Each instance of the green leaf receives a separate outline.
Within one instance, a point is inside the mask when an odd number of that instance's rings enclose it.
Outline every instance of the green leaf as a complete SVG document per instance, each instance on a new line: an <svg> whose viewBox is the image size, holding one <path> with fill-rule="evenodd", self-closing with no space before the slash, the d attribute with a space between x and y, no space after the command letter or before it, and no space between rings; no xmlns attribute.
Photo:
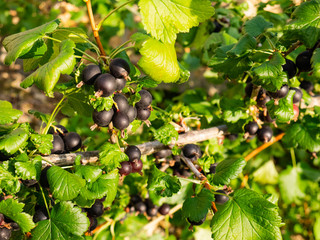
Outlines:
<svg viewBox="0 0 320 240"><path fill-rule="evenodd" d="M319 15L320 11L320 0L313 0L311 1L305 2L299 5L295 10L292 15L293 20L286 28L284 33L286 38L294 40L299 40L304 43L307 48L312 48L316 43L320 37L320 19Z"/></svg>
<svg viewBox="0 0 320 240"><path fill-rule="evenodd" d="M264 164L253 173L254 182L255 181L264 184L277 184L278 182L278 176L279 176L275 165L273 160L270 160Z"/></svg>
<svg viewBox="0 0 320 240"><path fill-rule="evenodd" d="M30 138L33 143L38 151L42 154L47 155L48 155L51 153L51 149L53 149L52 140L53 142L53 135L49 134L31 134L31 138Z"/></svg>
<svg viewBox="0 0 320 240"><path fill-rule="evenodd" d="M29 110L28 113L33 115L40 120L46 123L47 124L49 120L50 116L50 115L42 113L38 111L34 110Z"/></svg>
<svg viewBox="0 0 320 240"><path fill-rule="evenodd" d="M268 111L269 112L272 119L274 119L275 118L277 122L281 123L285 123L288 122L293 119L294 115L293 106L293 97L295 93L295 91L291 89L285 98L281 98L278 102L278 105L275 105L274 102L275 100L273 99L267 103L267 107Z"/></svg>
<svg viewBox="0 0 320 240"><path fill-rule="evenodd" d="M247 240L266 239L278 240L282 239L281 233L279 227L282 226L280 217L277 208L277 206L267 200L259 194L249 189L239 189L234 192L234 196L213 216L211 224L212 230L212 238L222 240L236 240L243 239Z"/></svg>
<svg viewBox="0 0 320 240"><path fill-rule="evenodd" d="M229 184L231 180L235 178L241 173L243 169L246 164L246 161L242 158L238 158L240 159L228 159L224 160L217 165L215 174L212 181L215 185L225 185Z"/></svg>
<svg viewBox="0 0 320 240"><path fill-rule="evenodd" d="M138 4L140 8L140 10L142 17L142 22L146 31L152 35L153 37L166 43L174 43L176 38L176 34L180 32L189 32L189 29L210 18L214 13L214 9L211 5L211 2L208 0L164 0L160 1L150 0L140 0Z"/></svg>
<svg viewBox="0 0 320 240"><path fill-rule="evenodd" d="M90 95L89 98L90 98L90 102L93 108L100 112L101 111L105 110L108 111L111 109L114 103L113 99L113 95L108 97L95 97L94 95Z"/></svg>
<svg viewBox="0 0 320 240"><path fill-rule="evenodd" d="M142 41L139 51L142 56L138 62L138 65L142 68L144 72L157 82L163 82L167 83L174 82L178 81L180 76L180 69L178 63L175 49L173 44L163 43L146 35L140 33L132 35L132 39L136 41Z"/></svg>
<svg viewBox="0 0 320 240"><path fill-rule="evenodd" d="M181 186L180 182L175 176L171 176L157 169L157 168L154 164L151 168L151 171L149 175L148 182L148 190L154 193L163 197L170 197L175 193L176 193L180 190Z"/></svg>
<svg viewBox="0 0 320 240"><path fill-rule="evenodd" d="M83 29L79 28L73 27L68 28L60 27L53 32L52 37L56 39L62 40L69 39L76 43L87 43L86 39L88 39L88 37L86 33Z"/></svg>
<svg viewBox="0 0 320 240"><path fill-rule="evenodd" d="M17 128L10 133L1 137L0 140L0 150L3 150L10 154L14 154L16 152L25 144L28 139L28 135L24 128Z"/></svg>
<svg viewBox="0 0 320 240"><path fill-rule="evenodd" d="M4 101L0 100L0 117L1 115L0 121L0 125L5 124L11 123L19 119L19 118L23 113L22 111L14 109L12 109L12 106L10 102L6 101Z"/></svg>
<svg viewBox="0 0 320 240"><path fill-rule="evenodd" d="M47 176L50 188L54 197L60 200L71 200L78 196L79 193L81 189L85 184L85 180L74 174L68 172L60 167L56 166L52 166L47 172Z"/></svg>
<svg viewBox="0 0 320 240"><path fill-rule="evenodd" d="M198 222L204 218L207 214L209 209L211 208L211 204L214 199L214 194L210 191L204 188L203 188L200 193L195 196L190 197L185 200L183 204L182 211L184 217L189 219L192 221Z"/></svg>
<svg viewBox="0 0 320 240"><path fill-rule="evenodd" d="M319 119L315 118L313 118L310 116L305 116L302 123L295 123L289 126L287 130L285 135L282 140L286 147L291 148L300 148L308 150L311 152L319 152L320 150L320 128Z"/></svg>
<svg viewBox="0 0 320 240"><path fill-rule="evenodd" d="M33 221L32 220L32 216L24 212L23 211L24 204L23 203L19 203L16 199L9 198L0 202L0 212L18 224L23 232L25 233L30 231L35 225Z"/></svg>
<svg viewBox="0 0 320 240"><path fill-rule="evenodd" d="M84 178L87 182L94 182L102 175L102 171L98 166L82 165L76 165L75 168L75 174L80 177Z"/></svg>
<svg viewBox="0 0 320 240"><path fill-rule="evenodd" d="M74 50L75 44L70 40L65 40L60 43L60 47L59 54L53 59L39 68L34 72L27 77L20 85L24 88L30 87L34 82L42 90L48 95L52 97L53 95L52 91L59 79L61 74L70 74L73 70L74 65L76 64L76 60L74 54Z"/></svg>
<svg viewBox="0 0 320 240"><path fill-rule="evenodd" d="M53 240L57 239L61 240L78 239L83 239L82 235L86 232L89 226L89 220L86 216L86 213L82 212L80 208L76 207L70 202L60 202L54 206L51 212L51 218L48 220L40 221L37 226L32 232L33 240Z"/></svg>
<svg viewBox="0 0 320 240"><path fill-rule="evenodd" d="M29 52L33 48L35 44L39 44L39 40L42 40L46 33L50 33L54 31L58 26L60 22L58 19L52 21L42 25L36 28L32 29L26 31L11 35L7 37L3 40L3 44L8 53L5 59L5 64L9 65L13 62L18 58L24 55Z"/></svg>
<svg viewBox="0 0 320 240"><path fill-rule="evenodd" d="M216 163L215 162L214 158L211 156L207 156L203 157L197 160L198 164L200 165L204 172L209 172L210 170L211 163L212 164Z"/></svg>
<svg viewBox="0 0 320 240"><path fill-rule="evenodd" d="M92 107L88 104L87 95L86 95L83 93L73 93L75 94L71 94L68 96L66 104L73 109L76 114L81 116L92 117L92 113L93 111ZM100 98L104 100L108 99L109 98L104 98L102 97ZM102 111L101 109L100 111Z"/></svg>
<svg viewBox="0 0 320 240"><path fill-rule="evenodd" d="M245 35L241 37L237 43L227 52L227 55L233 57L241 57L251 51L249 50L255 49L257 43L254 37L248 34L245 34Z"/></svg>
<svg viewBox="0 0 320 240"><path fill-rule="evenodd" d="M311 59L312 67L313 71L312 69L312 76L317 77L315 78L320 78L320 50L318 47L313 53L313 55Z"/></svg>
<svg viewBox="0 0 320 240"><path fill-rule="evenodd" d="M36 158L31 161L23 162L19 162L19 161L14 164L15 168L15 171L17 175L18 176L22 179L24 180L31 179L37 179L37 175L38 177L40 175L41 167L42 163L41 158Z"/></svg>
<svg viewBox="0 0 320 240"><path fill-rule="evenodd" d="M165 145L167 145L173 141L175 141L178 139L179 135L177 131L175 130L174 126L170 124L165 124L167 125L164 125L158 129L157 130L153 130L154 136L154 138Z"/></svg>
<svg viewBox="0 0 320 240"><path fill-rule="evenodd" d="M282 65L286 64L285 63L285 60L279 52L275 52L270 60L268 61L263 62L260 66L256 67L253 68L253 72L255 76L253 79L253 83L257 85L260 85L265 89L273 92L279 89L280 89L283 84L287 79L287 77L286 73L282 70Z"/></svg>
<svg viewBox="0 0 320 240"><path fill-rule="evenodd" d="M256 16L250 20L245 22L244 25L244 33L246 33L251 35L254 37L256 37L265 32L266 29L273 27L273 25L272 23L265 20L262 16L258 15L259 16Z"/></svg>
<svg viewBox="0 0 320 240"><path fill-rule="evenodd" d="M18 178L12 175L13 174L6 169L6 168L1 165L0 166L0 192L4 191L3 190L8 194L14 194L20 191L20 184Z"/></svg>
<svg viewBox="0 0 320 240"><path fill-rule="evenodd" d="M121 167L120 162L124 161L128 161L128 156L124 153L123 153L119 147L114 144L108 143L107 143L103 145L102 148L99 153L99 157L100 163L106 166L107 171L110 171Z"/></svg>
<svg viewBox="0 0 320 240"><path fill-rule="evenodd" d="M220 106L222 111L222 118L227 122L235 123L236 122L240 119L244 119L248 118L248 114L246 110L247 110L245 105L244 104L243 100L239 99L236 99L222 98L220 102Z"/></svg>
<svg viewBox="0 0 320 240"><path fill-rule="evenodd" d="M301 198L302 200L305 196L305 186L303 186L303 182L301 178L301 173L298 172L298 168L293 168L289 165L288 168L280 173L279 178L279 185L281 196L284 202L288 204L293 203L297 203L297 204L301 203Z"/></svg>

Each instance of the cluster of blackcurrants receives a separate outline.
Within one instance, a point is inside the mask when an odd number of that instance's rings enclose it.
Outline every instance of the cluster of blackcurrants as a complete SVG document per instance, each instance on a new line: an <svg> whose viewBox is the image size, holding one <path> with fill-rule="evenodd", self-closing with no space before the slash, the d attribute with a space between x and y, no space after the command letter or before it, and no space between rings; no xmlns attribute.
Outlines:
<svg viewBox="0 0 320 240"><path fill-rule="evenodd" d="M142 164L141 157L141 152L139 148L137 146L131 145L126 148L125 153L128 156L129 160L130 161L124 161L119 164L121 164L121 168L119 170L119 174L123 176L126 176L130 174L131 173L137 173L142 174L143 162Z"/></svg>
<svg viewBox="0 0 320 240"><path fill-rule="evenodd" d="M103 73L98 65L89 65L84 68L82 72L82 82L88 85L94 85L95 93L95 97L108 97L114 94L113 98L114 103L113 108L108 111L106 110L93 112L92 117L95 124L91 128L93 131L97 126L102 127L106 127L112 122L114 127L120 130L125 130L134 119L145 121L148 119L151 113L151 108L152 96L148 91L144 90L139 91L141 98L141 100L133 106L129 105L128 101L125 95L119 93L113 94L116 92L120 92L125 86L128 78L129 78L130 68L129 64L124 59L116 58L111 61L109 67L110 73Z"/></svg>
<svg viewBox="0 0 320 240"><path fill-rule="evenodd" d="M165 215L169 214L170 210L170 205L165 203L163 204L159 207L154 204L151 199L146 199L143 201L141 197L138 195L132 195L130 199L130 201L127 207L126 208L126 212L136 212L139 214L146 214L150 217L155 217L159 212L161 215Z"/></svg>
<svg viewBox="0 0 320 240"><path fill-rule="evenodd" d="M87 213L87 217L88 217L90 222L89 231L93 231L97 226L98 225L97 218L103 215L104 211L103 201L105 200L105 197L101 199L96 199L95 202L90 208L86 208L84 209Z"/></svg>
<svg viewBox="0 0 320 240"><path fill-rule="evenodd" d="M290 89L286 83L280 89L275 92L266 91L265 89L260 89L256 98L257 106L260 109L259 118L262 122L267 123L275 123L275 119L272 119L270 115L267 110L266 105L273 97L274 101L274 104L278 104L278 100L287 96L289 90L294 90L293 102L294 120L297 120L299 113L299 108L296 104L300 102L303 96L301 89L305 90L309 93L311 93L313 89L313 83L305 80L300 82L300 88L296 88L290 87ZM286 63L282 66L283 70L287 73L289 79L295 76L298 68L300 72L307 71L311 71L311 56L309 51L305 51L298 55L296 59L296 65L292 60L286 59ZM268 142L272 139L273 132L271 127L266 125L262 126L259 130L258 122L252 121L245 125L244 129L246 134L249 136L257 135L258 139L263 142ZM251 97L252 92L255 86L249 77L245 90L246 96Z"/></svg>
<svg viewBox="0 0 320 240"><path fill-rule="evenodd" d="M0 240L9 240L11 236L13 230L14 231L19 231L20 229L19 225L15 222L5 216L4 214L0 213Z"/></svg>
<svg viewBox="0 0 320 240"><path fill-rule="evenodd" d="M68 132L68 131L64 126L60 125L56 125L51 127L50 126L49 133L53 135L53 142L52 140L53 147L51 151L51 154L59 154L72 152L78 150L82 145L81 137L75 132Z"/></svg>

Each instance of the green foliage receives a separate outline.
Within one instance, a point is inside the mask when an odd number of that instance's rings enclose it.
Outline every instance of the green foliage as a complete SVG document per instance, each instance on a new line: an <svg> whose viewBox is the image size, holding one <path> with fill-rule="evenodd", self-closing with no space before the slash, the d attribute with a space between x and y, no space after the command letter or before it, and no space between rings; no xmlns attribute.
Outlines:
<svg viewBox="0 0 320 240"><path fill-rule="evenodd" d="M275 105L275 100L272 100L267 103L267 107L271 117L274 119L275 118L277 122L281 123L285 123L288 122L293 119L294 116L292 98L293 100L293 94L294 96L295 92L296 91L290 90L286 97L279 100L278 105Z"/></svg>
<svg viewBox="0 0 320 240"><path fill-rule="evenodd" d="M0 124L6 124L11 123L17 120L22 114L22 112L18 110L14 109L12 109L12 106L10 102L0 100L0 113L1 117L0 120Z"/></svg>
<svg viewBox="0 0 320 240"><path fill-rule="evenodd" d="M175 129L173 125L169 124L165 124L167 125L164 125L160 128L156 130L154 130L154 138L164 144L167 145L172 142L177 140L179 135L178 136L178 132Z"/></svg>

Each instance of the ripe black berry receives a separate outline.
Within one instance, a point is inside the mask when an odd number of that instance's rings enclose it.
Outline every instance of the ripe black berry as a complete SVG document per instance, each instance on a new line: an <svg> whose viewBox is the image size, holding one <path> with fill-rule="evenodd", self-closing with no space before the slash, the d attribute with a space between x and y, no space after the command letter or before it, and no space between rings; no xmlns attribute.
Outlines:
<svg viewBox="0 0 320 240"><path fill-rule="evenodd" d="M130 204L134 205L139 202L143 200L141 198L139 195L132 195L130 199Z"/></svg>
<svg viewBox="0 0 320 240"><path fill-rule="evenodd" d="M91 208L86 209L86 210L90 216L95 217L99 217L103 215L104 211L104 207L102 202L96 200L94 204L91 207Z"/></svg>
<svg viewBox="0 0 320 240"><path fill-rule="evenodd" d="M295 93L293 97L293 103L297 103L300 102L301 98L302 99L303 94L301 90L297 88L292 88L294 87L290 88L290 90L294 90L295 92Z"/></svg>
<svg viewBox="0 0 320 240"><path fill-rule="evenodd" d="M147 209L147 215L151 217L153 217L157 215L158 210L159 209L155 206L152 207Z"/></svg>
<svg viewBox="0 0 320 240"><path fill-rule="evenodd" d="M125 60L121 58L115 58L110 62L110 66L109 66L111 74L117 78L122 78L120 77L127 78L130 73L130 67L126 60Z"/></svg>
<svg viewBox="0 0 320 240"><path fill-rule="evenodd" d="M275 121L275 119L272 119L268 111L266 114L266 115L265 117L263 112L260 113L259 114L259 118L261 121L271 123Z"/></svg>
<svg viewBox="0 0 320 240"><path fill-rule="evenodd" d="M38 182L38 181L34 179L29 179L31 180L22 180L22 182L25 186L30 187L34 187Z"/></svg>
<svg viewBox="0 0 320 240"><path fill-rule="evenodd" d="M215 163L210 165L209 173L211 174L215 174L216 172L216 167L218 164L219 163Z"/></svg>
<svg viewBox="0 0 320 240"><path fill-rule="evenodd" d="M70 132L66 134L65 135L63 139L65 144L65 149L68 151L75 151L79 149L82 145L81 137L75 132Z"/></svg>
<svg viewBox="0 0 320 240"><path fill-rule="evenodd" d="M138 159L134 160L131 162L130 163L132 167L132 173L136 173L136 172L140 173L143 167L143 163L142 163L141 159L136 160Z"/></svg>
<svg viewBox="0 0 320 240"><path fill-rule="evenodd" d="M82 80L85 84L92 85L93 85L97 77L101 74L101 70L99 66L98 65L90 64L85 67L82 72Z"/></svg>
<svg viewBox="0 0 320 240"><path fill-rule="evenodd" d="M127 98L123 95L119 93L118 93L114 95L113 99L114 101L117 105L117 107L115 107L116 110L122 112L126 113L127 112L129 108L129 104Z"/></svg>
<svg viewBox="0 0 320 240"><path fill-rule="evenodd" d="M313 83L309 81L304 80L304 82L303 80L300 84L300 88L301 88L308 92L312 92L314 88Z"/></svg>
<svg viewBox="0 0 320 240"><path fill-rule="evenodd" d="M132 171L132 167L129 161L124 161L119 164L121 164L121 168L119 170L119 174L122 175L126 176L130 174Z"/></svg>
<svg viewBox="0 0 320 240"><path fill-rule="evenodd" d="M99 126L102 127L106 127L111 121L114 114L114 110L112 109L111 109L108 111L104 110L99 112L95 110L94 112L93 110L92 118L95 123Z"/></svg>
<svg viewBox="0 0 320 240"><path fill-rule="evenodd" d="M15 222L11 222L10 225L13 231L19 231L20 229L20 228L19 224Z"/></svg>
<svg viewBox="0 0 320 240"><path fill-rule="evenodd" d="M141 152L139 148L133 145L129 146L128 146L125 151L125 154L129 157L129 161L137 160L141 158Z"/></svg>
<svg viewBox="0 0 320 240"><path fill-rule="evenodd" d="M55 129L52 127L50 127L48 133L50 134L54 134L52 135L59 134L62 138L64 134L68 133L68 131L64 126L60 125L55 125Z"/></svg>
<svg viewBox="0 0 320 240"><path fill-rule="evenodd" d="M172 153L173 152L169 149L164 149L162 150L161 150L153 154L156 159L159 159L169 157Z"/></svg>
<svg viewBox="0 0 320 240"><path fill-rule="evenodd" d="M215 203L217 204L221 204L219 205L224 204L229 200L229 197L224 195L216 194L215 195ZM224 190L217 190L216 192L220 193L227 194Z"/></svg>
<svg viewBox="0 0 320 240"><path fill-rule="evenodd" d="M280 89L275 92L268 92L270 96L277 99L284 98L287 94L289 92L289 88L287 84L283 85Z"/></svg>
<svg viewBox="0 0 320 240"><path fill-rule="evenodd" d="M47 172L51 166L47 166L43 169L42 169L40 177L40 182L39 180L40 185L44 188L49 188L49 185L47 177Z"/></svg>
<svg viewBox="0 0 320 240"><path fill-rule="evenodd" d="M183 155L187 158L191 158L189 159L196 157L198 158L202 156L201 150L199 146L194 144L189 144L185 145L182 149Z"/></svg>
<svg viewBox="0 0 320 240"><path fill-rule="evenodd" d="M256 101L257 101L257 106L263 108L265 108L268 101L269 102L271 100L270 96L267 95L265 90L263 89L261 89L258 94Z"/></svg>
<svg viewBox="0 0 320 240"><path fill-rule="evenodd" d="M297 71L296 66L294 62L288 59L285 59L286 62L283 66L282 64L283 71L287 72L288 78L289 79L290 79L295 76Z"/></svg>
<svg viewBox="0 0 320 240"><path fill-rule="evenodd" d="M0 239L3 240L9 240L11 236L12 230L7 228L0 228Z"/></svg>
<svg viewBox="0 0 320 240"><path fill-rule="evenodd" d="M98 225L97 218L90 216L88 216L90 222L89 231L93 231L97 226Z"/></svg>
<svg viewBox="0 0 320 240"><path fill-rule="evenodd" d="M46 209L44 208L40 208L36 210L34 216L33 215L33 220L35 223L40 221L47 220L48 218L48 214Z"/></svg>
<svg viewBox="0 0 320 240"><path fill-rule="evenodd" d="M136 107L139 108L146 108L151 105L152 101L152 95L146 90L140 90L139 93L141 97L140 101L137 104L136 102Z"/></svg>
<svg viewBox="0 0 320 240"><path fill-rule="evenodd" d="M250 98L253 90L253 83L252 82L248 82L245 88L245 90L246 96Z"/></svg>
<svg viewBox="0 0 320 240"><path fill-rule="evenodd" d="M250 122L247 124L246 124L244 128L246 133L250 133L248 134L252 135L256 134L257 130L258 132L259 127L257 123L258 122L253 121L251 122Z"/></svg>
<svg viewBox="0 0 320 240"><path fill-rule="evenodd" d="M214 28L213 32L217 32L216 33L220 32L223 27L216 19L213 23Z"/></svg>
<svg viewBox="0 0 320 240"><path fill-rule="evenodd" d="M51 150L51 154L60 154L64 152L64 149L65 147L63 139L58 135L53 135L53 142L52 140L53 148Z"/></svg>
<svg viewBox="0 0 320 240"><path fill-rule="evenodd" d="M134 205L136 213L137 212L142 213L146 212L147 208L146 204L145 203L141 201L142 202L139 202Z"/></svg>
<svg viewBox="0 0 320 240"><path fill-rule="evenodd" d="M128 116L130 124L137 116L137 109L135 107L131 106L129 106L129 108L127 112L127 116Z"/></svg>
<svg viewBox="0 0 320 240"><path fill-rule="evenodd" d="M158 211L161 215L167 215L170 211L170 205L168 204L162 204L162 207L161 205Z"/></svg>
<svg viewBox="0 0 320 240"><path fill-rule="evenodd" d="M116 91L120 91L121 90L125 87L126 83L127 82L125 78L116 78L115 82L116 80Z"/></svg>
<svg viewBox="0 0 320 240"><path fill-rule="evenodd" d="M98 76L94 84L94 88L96 92L101 91L102 93L102 95L100 96L106 97L110 96L116 89L116 82L115 78L110 74L106 73Z"/></svg>
<svg viewBox="0 0 320 240"><path fill-rule="evenodd" d="M126 129L129 125L130 124L128 116L127 117L126 113L120 112L115 112L115 114L113 116L112 120L114 127L115 127L120 130L122 130Z"/></svg>
<svg viewBox="0 0 320 240"><path fill-rule="evenodd" d="M262 128L258 130L257 135L258 139L261 141L265 143L265 142L269 142L271 140L273 133L272 129L268 126L263 126Z"/></svg>
<svg viewBox="0 0 320 240"><path fill-rule="evenodd" d="M296 66L299 70L301 72L307 72L311 71L312 68L311 61L312 56L313 52L309 50L306 50L298 55L296 59Z"/></svg>
<svg viewBox="0 0 320 240"><path fill-rule="evenodd" d="M151 113L150 109L141 108L137 108L137 119L140 120L144 121L148 119Z"/></svg>
<svg viewBox="0 0 320 240"><path fill-rule="evenodd" d="M189 219L191 218L187 218L188 222L192 225L197 226L203 224L206 219L206 215L204 218L199 221L195 222L197 221L193 221Z"/></svg>

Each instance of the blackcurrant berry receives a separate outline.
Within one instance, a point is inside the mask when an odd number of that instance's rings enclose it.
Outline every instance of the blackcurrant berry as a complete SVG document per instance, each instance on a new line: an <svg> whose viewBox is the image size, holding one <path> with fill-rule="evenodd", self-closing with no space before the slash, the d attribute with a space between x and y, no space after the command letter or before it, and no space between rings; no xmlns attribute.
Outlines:
<svg viewBox="0 0 320 240"><path fill-rule="evenodd" d="M114 101L117 105L118 106L114 108L116 109L114 110L122 112L127 113L127 112L129 108L129 104L127 98L123 95L119 93L118 93L114 95L113 99Z"/></svg>
<svg viewBox="0 0 320 240"><path fill-rule="evenodd" d="M209 173L211 174L215 174L216 172L216 166L219 164L217 163L213 163L215 164L211 164L209 169Z"/></svg>
<svg viewBox="0 0 320 240"><path fill-rule="evenodd" d="M137 108L137 119L140 120L144 121L148 119L149 118L151 113L150 109L141 108Z"/></svg>
<svg viewBox="0 0 320 240"><path fill-rule="evenodd" d="M290 88L290 90L294 90L295 92L294 96L293 97L293 103L297 103L301 101L299 100L301 100L303 95L302 91L298 88L292 88L294 87Z"/></svg>
<svg viewBox="0 0 320 240"><path fill-rule="evenodd" d="M119 174L122 175L126 176L130 174L131 172L132 174L132 166L129 161L124 161L119 164L121 164L121 168L119 170Z"/></svg>
<svg viewBox="0 0 320 240"><path fill-rule="evenodd" d="M136 211L142 214L143 213L145 213L147 209L147 207L145 203L141 201L142 202L139 202L134 205L135 209L135 211Z"/></svg>
<svg viewBox="0 0 320 240"><path fill-rule="evenodd" d="M128 116L127 117L126 113L120 112L115 112L115 114L113 116L112 120L114 127L115 127L120 130L122 130L126 129L129 125L130 124Z"/></svg>
<svg viewBox="0 0 320 240"><path fill-rule="evenodd" d="M136 173L136 172L140 173L143 167L143 163L142 163L141 159L137 160L138 159L134 160L131 162L130 163L132 167L132 173Z"/></svg>
<svg viewBox="0 0 320 240"><path fill-rule="evenodd" d="M141 158L141 153L140 149L137 146L131 145L127 147L125 151L125 154L129 157L129 161L137 160Z"/></svg>
<svg viewBox="0 0 320 240"><path fill-rule="evenodd" d="M220 32L223 27L216 19L215 21L213 21L214 28L213 32L217 32L216 33Z"/></svg>
<svg viewBox="0 0 320 240"><path fill-rule="evenodd" d="M38 181L34 179L29 179L31 180L22 180L22 182L25 186L30 187L34 187L38 182Z"/></svg>
<svg viewBox="0 0 320 240"><path fill-rule="evenodd" d="M110 74L106 73L98 76L94 84L94 88L96 92L101 91L102 93L102 95L100 96L106 97L110 96L116 89L116 82L115 78Z"/></svg>
<svg viewBox="0 0 320 240"><path fill-rule="evenodd" d="M300 88L301 88L308 92L312 92L314 88L314 87L313 83L309 81L303 80L300 84Z"/></svg>
<svg viewBox="0 0 320 240"><path fill-rule="evenodd" d="M91 208L86 209L86 210L90 216L95 217L99 217L103 215L104 211L104 207L102 202L96 200L94 204L91 207Z"/></svg>
<svg viewBox="0 0 320 240"><path fill-rule="evenodd" d="M111 74L117 78L125 78L129 76L130 72L130 67L126 60L125 60L121 58L115 58L110 62L110 66L109 66Z"/></svg>
<svg viewBox="0 0 320 240"><path fill-rule="evenodd" d="M162 150L161 150L153 154L156 159L160 159L168 157L172 154L172 151L169 149L164 149Z"/></svg>
<svg viewBox="0 0 320 240"><path fill-rule="evenodd" d="M158 212L162 215L167 215L170 211L170 205L168 204L162 204L159 209Z"/></svg>
<svg viewBox="0 0 320 240"><path fill-rule="evenodd" d="M106 127L111 121L114 114L114 110L112 108L108 111L104 110L99 112L95 110L94 112L93 110L92 118L95 123L96 124L101 127Z"/></svg>
<svg viewBox="0 0 320 240"><path fill-rule="evenodd" d="M13 231L19 231L20 229L20 227L18 223L14 222L13 222L11 223L10 224L10 225Z"/></svg>
<svg viewBox="0 0 320 240"><path fill-rule="evenodd" d="M294 62L288 59L285 59L286 63L283 65L282 66L283 71L285 71L287 73L288 77L288 79L290 79L296 75L297 71L297 70L296 66Z"/></svg>
<svg viewBox="0 0 320 240"><path fill-rule="evenodd" d="M258 124L256 123L258 122L253 121L251 122L250 122L247 124L246 124L244 128L246 133L249 133L251 135L255 135L259 128Z"/></svg>
<svg viewBox="0 0 320 240"><path fill-rule="evenodd" d="M97 226L98 225L97 218L90 216L88 216L90 222L89 231L93 231Z"/></svg>
<svg viewBox="0 0 320 240"><path fill-rule="evenodd" d="M186 158L190 158L190 159L195 157L200 158L202 155L201 150L199 146L194 144L189 144L185 145L182 149L183 154Z"/></svg>
<svg viewBox="0 0 320 240"><path fill-rule="evenodd" d="M189 219L191 218L187 218L188 222L192 225L197 226L203 224L206 219L206 215L204 218L199 221L193 221Z"/></svg>
<svg viewBox="0 0 320 240"><path fill-rule="evenodd" d="M226 203L229 199L229 197L224 195L216 194L215 195L215 203L221 205ZM220 193L227 194L224 190L217 190L216 192Z"/></svg>
<svg viewBox="0 0 320 240"><path fill-rule="evenodd" d="M259 118L261 121L271 123L275 121L275 119L272 119L268 111L266 114L266 115L265 117L263 112L260 113L259 114Z"/></svg>
<svg viewBox="0 0 320 240"><path fill-rule="evenodd" d="M146 108L151 105L152 101L152 95L146 90L140 90L139 93L141 97L140 101L136 103L136 107L139 108Z"/></svg>
<svg viewBox="0 0 320 240"><path fill-rule="evenodd" d="M52 135L59 134L62 138L64 134L68 133L68 131L64 126L60 125L55 125L55 129L52 127L50 127L48 133L50 134L54 134Z"/></svg>
<svg viewBox="0 0 320 240"><path fill-rule="evenodd" d="M75 132L68 132L70 133L65 134L63 139L65 144L65 149L68 151L75 151L79 149L82 145L81 137Z"/></svg>
<svg viewBox="0 0 320 240"><path fill-rule="evenodd" d="M9 240L11 236L12 230L7 228L0 228L0 239L3 240Z"/></svg>
<svg viewBox="0 0 320 240"><path fill-rule="evenodd" d="M234 141L238 138L238 134L228 134L227 137L230 141Z"/></svg>
<svg viewBox="0 0 320 240"><path fill-rule="evenodd" d="M289 88L287 84L286 84L284 85L280 88L280 89L275 92L268 92L269 95L274 98L278 99L283 98L288 94L289 90Z"/></svg>
<svg viewBox="0 0 320 240"><path fill-rule="evenodd" d="M147 211L147 215L151 217L153 217L157 215L158 209L155 205L154 207L148 208Z"/></svg>
<svg viewBox="0 0 320 240"><path fill-rule="evenodd" d="M261 89L258 94L256 101L257 101L257 106L263 108L265 108L268 101L269 102L271 100L270 96L267 95L265 90L263 89Z"/></svg>
<svg viewBox="0 0 320 240"><path fill-rule="evenodd" d="M246 85L245 90L246 96L250 98L253 90L253 86L254 86L252 82L248 82Z"/></svg>
<svg viewBox="0 0 320 240"><path fill-rule="evenodd" d="M128 116L130 124L137 116L137 109L135 107L131 106L129 106L129 108L127 112L127 116Z"/></svg>
<svg viewBox="0 0 320 240"><path fill-rule="evenodd" d="M40 176L40 182L39 180L40 185L44 188L49 188L49 185L47 177L47 172L51 166L47 166L43 169L42 170Z"/></svg>
<svg viewBox="0 0 320 240"><path fill-rule="evenodd" d="M48 214L46 209L44 208L40 208L36 210L34 215L33 217L33 221L36 223L40 221L47 220L48 218Z"/></svg>
<svg viewBox="0 0 320 240"><path fill-rule="evenodd" d="M60 154L64 152L65 147L63 139L58 135L53 135L53 142L52 140L53 148L51 150L51 154Z"/></svg>
<svg viewBox="0 0 320 240"><path fill-rule="evenodd" d="M298 55L296 59L296 66L299 70L301 72L307 72L311 71L312 68L311 61L312 56L313 52L309 50L306 50Z"/></svg>
<svg viewBox="0 0 320 240"><path fill-rule="evenodd" d="M272 131L271 127L267 126L263 126L262 128L258 130L257 135L257 136L260 141L265 143L270 141L273 135L273 131Z"/></svg>
<svg viewBox="0 0 320 240"><path fill-rule="evenodd" d="M98 65L90 64L85 67L82 72L82 80L85 84L89 85L93 85L97 77L101 74L101 70L99 66Z"/></svg>
<svg viewBox="0 0 320 240"><path fill-rule="evenodd" d="M125 87L126 83L127 82L125 78L116 78L116 91L120 91L121 90Z"/></svg>
<svg viewBox="0 0 320 240"><path fill-rule="evenodd" d="M134 205L139 202L143 200L141 198L139 195L132 195L130 199L130 204Z"/></svg>

